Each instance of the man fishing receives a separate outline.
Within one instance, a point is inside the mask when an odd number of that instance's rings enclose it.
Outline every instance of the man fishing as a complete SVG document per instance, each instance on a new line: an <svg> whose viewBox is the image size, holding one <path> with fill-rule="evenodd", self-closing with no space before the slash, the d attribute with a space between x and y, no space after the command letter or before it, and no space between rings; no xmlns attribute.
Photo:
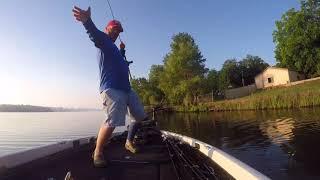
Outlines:
<svg viewBox="0 0 320 180"><path fill-rule="evenodd" d="M93 160L96 167L106 167L106 161L103 155L103 147L105 142L109 140L116 126L125 126L125 117L127 113L131 119L129 127L127 139L125 144L125 148L134 154L138 151L137 147L133 144L133 140L141 120L147 117L137 95L131 88L128 75L129 71L128 65L124 58L121 54L115 43L119 35L123 30L121 23L119 21L115 20L110 21L107 25L104 32L98 30L91 19L91 13L90 6L87 10L83 10L78 7L74 6L73 13L77 21L82 22L90 38L94 43L95 46L99 49L98 56L100 80L100 93L103 100L103 107L106 117L99 130L95 149L93 155Z"/></svg>

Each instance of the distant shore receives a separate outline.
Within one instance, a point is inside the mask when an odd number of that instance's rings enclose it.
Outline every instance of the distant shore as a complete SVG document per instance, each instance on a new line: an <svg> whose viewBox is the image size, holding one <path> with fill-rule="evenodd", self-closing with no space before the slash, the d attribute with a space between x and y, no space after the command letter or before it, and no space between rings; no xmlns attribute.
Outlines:
<svg viewBox="0 0 320 180"><path fill-rule="evenodd" d="M54 107L35 106L31 105L17 105L5 104L1 104L0 107L0 112L72 112L91 111L99 111L99 109L85 108L72 108Z"/></svg>

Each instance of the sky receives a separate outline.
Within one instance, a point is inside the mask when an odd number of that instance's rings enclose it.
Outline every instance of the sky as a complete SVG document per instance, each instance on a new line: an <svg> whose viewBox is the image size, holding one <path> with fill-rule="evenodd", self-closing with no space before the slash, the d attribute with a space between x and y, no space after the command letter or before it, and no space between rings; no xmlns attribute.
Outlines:
<svg viewBox="0 0 320 180"><path fill-rule="evenodd" d="M112 16L106 0L49 0L5 0L1 2L0 53L0 104L27 104L45 106L76 108L100 108L98 65L97 58L97 50L89 39L81 23L76 22L72 14L74 4L84 9L90 6L93 21L99 29L103 29ZM132 75L136 77L147 77L151 66L155 64L163 64L163 58L170 50L170 45L173 35L183 31L192 35L206 61L206 68L220 70L224 61L230 58L242 59L248 54L259 56L271 65L275 65L274 50L275 46L273 42L272 33L275 28L275 21L280 19L283 13L292 8L299 8L300 0L202 0L198 1L178 0L141 0L137 1L119 0L110 0L111 5L116 19L120 20L125 31L120 36L126 45L126 51L127 59L134 62L130 67Z"/></svg>

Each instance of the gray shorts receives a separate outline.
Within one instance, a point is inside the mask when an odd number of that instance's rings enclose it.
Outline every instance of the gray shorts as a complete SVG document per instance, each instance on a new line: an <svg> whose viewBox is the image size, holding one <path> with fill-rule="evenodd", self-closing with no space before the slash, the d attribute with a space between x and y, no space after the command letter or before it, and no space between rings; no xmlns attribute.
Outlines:
<svg viewBox="0 0 320 180"><path fill-rule="evenodd" d="M110 88L102 92L101 95L103 102L103 109L105 113L106 118L104 122L110 127L125 126L126 114L127 116L132 121L140 121L147 117L144 111L144 108L137 95L134 91L126 92L123 91Z"/></svg>

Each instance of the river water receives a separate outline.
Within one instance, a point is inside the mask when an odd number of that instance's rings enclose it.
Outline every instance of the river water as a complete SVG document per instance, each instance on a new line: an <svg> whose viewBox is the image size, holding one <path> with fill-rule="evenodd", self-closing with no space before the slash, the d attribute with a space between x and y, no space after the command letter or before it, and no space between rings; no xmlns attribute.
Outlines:
<svg viewBox="0 0 320 180"><path fill-rule="evenodd" d="M156 117L159 121L159 125L163 129L193 137L219 148L244 162L273 179L320 179L320 167L318 163L320 160L320 120L320 108L315 109L304 109L272 111L252 111L230 112L190 113L158 113ZM73 139L90 136L95 136L101 121L104 117L102 112L51 112L49 113L0 113L0 156L1 156L65 140ZM125 127L121 127L116 130L121 130Z"/></svg>

